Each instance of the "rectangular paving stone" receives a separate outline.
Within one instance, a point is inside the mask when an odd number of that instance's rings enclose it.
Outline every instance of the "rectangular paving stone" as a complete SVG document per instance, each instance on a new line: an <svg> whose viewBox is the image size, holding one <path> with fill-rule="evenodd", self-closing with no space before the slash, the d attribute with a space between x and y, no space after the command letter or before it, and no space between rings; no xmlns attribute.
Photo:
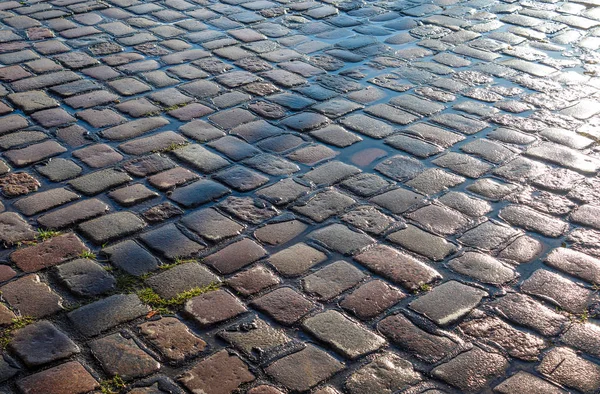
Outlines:
<svg viewBox="0 0 600 394"><path fill-rule="evenodd" d="M136 232L144 228L147 225L137 216L130 212L123 211L102 216L80 224L79 228L83 233L87 237L97 244L101 244Z"/></svg>
<svg viewBox="0 0 600 394"><path fill-rule="evenodd" d="M463 317L479 304L482 299L488 295L486 291L454 281L449 281L435 287L429 292L421 296L409 304L410 308L424 315L439 325L447 325Z"/></svg>
<svg viewBox="0 0 600 394"><path fill-rule="evenodd" d="M53 156L58 155L67 151L66 148L54 141L48 141L37 144L33 144L25 148L10 150L4 153L4 155L15 167L23 167L33 163L41 161Z"/></svg>
<svg viewBox="0 0 600 394"><path fill-rule="evenodd" d="M392 248L385 245L377 245L364 252L357 254L354 259L374 272L385 277L411 291L417 290L424 284L430 283L441 278L441 276L435 269L405 253L400 252Z"/></svg>
<svg viewBox="0 0 600 394"><path fill-rule="evenodd" d="M90 173L77 178L69 182L71 186L80 192L86 195L94 195L104 191L128 182L132 180L132 178L124 172L113 169L107 169Z"/></svg>
<svg viewBox="0 0 600 394"><path fill-rule="evenodd" d="M56 188L43 192L37 193L28 197L22 198L14 203L15 207L26 215L30 216L70 202L79 198L77 194L70 191L64 188Z"/></svg>
<svg viewBox="0 0 600 394"><path fill-rule="evenodd" d="M408 351L416 357L428 363L435 363L452 353L460 345L447 337L439 335L435 335L420 328L400 313L388 317L380 321L377 326L378 330L395 344Z"/></svg>
<svg viewBox="0 0 600 394"><path fill-rule="evenodd" d="M596 174L600 168L600 160L590 157L579 152L563 146L549 142L544 142L539 145L530 147L525 153L527 155L540 160L547 161L586 174Z"/></svg>
<svg viewBox="0 0 600 394"><path fill-rule="evenodd" d="M36 245L31 246L14 251L9 258L22 270L26 272L35 272L45 268L53 266L78 256L83 252L89 250L76 235L72 233L62 235L58 235Z"/></svg>
<svg viewBox="0 0 600 394"><path fill-rule="evenodd" d="M584 280L590 283L600 283L600 260L591 256L575 250L561 247L553 250L545 259L544 262L548 265L573 276Z"/></svg>
<svg viewBox="0 0 600 394"><path fill-rule="evenodd" d="M55 314L59 312L63 309L62 303L63 299L57 294L45 283L41 281L39 276L35 274L30 274L8 283L0 287L3 297L8 303L13 308L22 316L28 316L37 319Z"/></svg>
<svg viewBox="0 0 600 394"><path fill-rule="evenodd" d="M109 208L105 203L97 199L93 198L71 204L67 206L43 215L38 218L38 223L44 227L49 228L63 228L95 217L108 212Z"/></svg>
<svg viewBox="0 0 600 394"><path fill-rule="evenodd" d="M211 201L215 201L231 192L231 190L219 183L206 179L202 179L185 186L176 188L174 192L169 195L170 199L187 208L195 207L207 203Z"/></svg>
<svg viewBox="0 0 600 394"><path fill-rule="evenodd" d="M60 365L37 373L21 379L17 383L20 390L26 394L83 394L99 388L99 384L93 376L77 361L72 361Z"/></svg>
<svg viewBox="0 0 600 394"><path fill-rule="evenodd" d="M381 337L353 322L337 311L329 310L306 319L303 323L303 328L319 339L331 345L336 351L349 358L354 359L376 350L385 344L385 340Z"/></svg>
<svg viewBox="0 0 600 394"><path fill-rule="evenodd" d="M203 262L223 274L228 274L236 271L253 262L258 260L267 255L267 252L258 244L250 238L243 238L204 258Z"/></svg>
<svg viewBox="0 0 600 394"><path fill-rule="evenodd" d="M18 92L41 89L82 79L82 77L71 71L61 71L55 72L18 80L11 83L11 87Z"/></svg>
<svg viewBox="0 0 600 394"><path fill-rule="evenodd" d="M579 356L571 349L564 347L557 347L546 353L542 361L536 368L541 373L547 376L551 379L566 386L579 390L584 393L593 393L600 389L600 367L596 364L589 361Z"/></svg>
<svg viewBox="0 0 600 394"><path fill-rule="evenodd" d="M173 131L166 131L149 136L136 139L121 144L117 147L124 152L133 155L141 155L153 152L159 152L172 149L174 147L178 147L183 146L188 143L188 140Z"/></svg>
<svg viewBox="0 0 600 394"><path fill-rule="evenodd" d="M592 292L559 275L544 269L538 269L526 280L522 283L520 287L523 292L539 297L552 303L572 313L582 313L587 310L589 303L591 302Z"/></svg>
<svg viewBox="0 0 600 394"><path fill-rule="evenodd" d="M79 331L87 337L92 337L120 324L137 318L143 316L148 313L150 309L140 301L136 294L117 294L106 298L105 298L79 308L67 314L68 318Z"/></svg>
<svg viewBox="0 0 600 394"><path fill-rule="evenodd" d="M278 382L291 390L302 392L306 391L345 368L344 365L323 351L312 345L308 345L305 349L278 360L266 368L266 373Z"/></svg>
<svg viewBox="0 0 600 394"><path fill-rule="evenodd" d="M213 153L201 146L196 144L192 144L176 150L175 149L174 155L178 158L188 163L200 171L206 173L211 173L228 165L228 161L220 156Z"/></svg>
<svg viewBox="0 0 600 394"><path fill-rule="evenodd" d="M226 350L222 350L196 363L190 370L185 372L179 377L179 381L187 388L191 391L201 393L227 394L236 390L241 385L252 381L256 378L250 371L247 364L235 355L229 354Z"/></svg>
<svg viewBox="0 0 600 394"><path fill-rule="evenodd" d="M106 129L101 132L102 136L111 140L124 140L136 137L169 124L168 120L162 117L151 117L127 122L127 123Z"/></svg>

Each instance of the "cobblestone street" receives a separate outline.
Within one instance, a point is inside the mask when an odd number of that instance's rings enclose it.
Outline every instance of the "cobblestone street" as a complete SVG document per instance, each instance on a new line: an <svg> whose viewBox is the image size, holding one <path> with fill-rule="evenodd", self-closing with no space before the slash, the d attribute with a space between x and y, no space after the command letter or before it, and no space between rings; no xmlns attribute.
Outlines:
<svg viewBox="0 0 600 394"><path fill-rule="evenodd" d="M0 394L230 394L391 394L488 393L517 394L600 393L600 387L600 53L600 0L451 0L415 1L309 0L0 0Z"/></svg>

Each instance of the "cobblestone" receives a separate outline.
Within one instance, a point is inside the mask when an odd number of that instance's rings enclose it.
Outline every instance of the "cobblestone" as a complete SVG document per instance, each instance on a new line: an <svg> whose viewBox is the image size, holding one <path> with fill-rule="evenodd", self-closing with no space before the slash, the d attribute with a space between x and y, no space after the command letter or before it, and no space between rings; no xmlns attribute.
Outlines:
<svg viewBox="0 0 600 394"><path fill-rule="evenodd" d="M161 0L156 2L59 0L51 2L4 1L0 6L0 237L2 249L0 325L28 316L39 320L7 336L7 350L0 360L0 392L59 394L98 391L98 384L116 372L130 378L122 391L138 394L193 391L266 393L311 392L321 394L378 392L597 392L598 262L598 120L598 4L560 1L390 2L183 1ZM49 347L81 350L47 356Z"/></svg>

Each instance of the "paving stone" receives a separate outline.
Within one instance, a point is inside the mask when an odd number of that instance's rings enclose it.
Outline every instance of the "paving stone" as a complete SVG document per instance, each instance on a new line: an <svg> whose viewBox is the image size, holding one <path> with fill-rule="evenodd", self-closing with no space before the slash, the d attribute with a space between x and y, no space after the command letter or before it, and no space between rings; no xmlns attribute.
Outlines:
<svg viewBox="0 0 600 394"><path fill-rule="evenodd" d="M519 371L504 381L494 388L495 391L502 394L514 394L524 392L539 390L546 393L553 394L558 394L565 393L565 391L554 385L534 375L523 371Z"/></svg>
<svg viewBox="0 0 600 394"><path fill-rule="evenodd" d="M222 350L199 362L189 370L183 373L179 380L185 387L192 391L220 394L227 394L237 389L241 385L252 381L256 378L250 371L247 365L238 357L229 353L225 350Z"/></svg>
<svg viewBox="0 0 600 394"><path fill-rule="evenodd" d="M424 315L440 325L446 325L455 321L463 317L479 304L483 297L489 295L485 291L454 281L450 281L436 287L430 292L420 297L409 304L412 309Z"/></svg>
<svg viewBox="0 0 600 394"><path fill-rule="evenodd" d="M63 228L95 217L104 214L110 209L106 204L97 199L90 199L71 204L65 207L43 215L38 218L38 222L46 228Z"/></svg>
<svg viewBox="0 0 600 394"><path fill-rule="evenodd" d="M492 303L493 308L501 315L516 323L533 329L546 336L554 336L561 332L563 325L567 323L568 319L524 294L513 293L505 296Z"/></svg>
<svg viewBox="0 0 600 394"><path fill-rule="evenodd" d="M600 387L600 370L598 366L580 357L570 348L559 347L548 351L536 369L553 380L566 386L571 387L586 393L592 393Z"/></svg>
<svg viewBox="0 0 600 394"><path fill-rule="evenodd" d="M332 346L337 351L347 357L353 359L374 351L383 345L386 341L381 337L376 335L354 323L338 312L334 311L327 311L306 319L303 323L303 327L313 335Z"/></svg>
<svg viewBox="0 0 600 394"><path fill-rule="evenodd" d="M204 173L211 173L229 164L228 161L198 145L192 144L174 151L175 156L191 165L195 168Z"/></svg>
<svg viewBox="0 0 600 394"><path fill-rule="evenodd" d="M351 265L343 261L338 261L327 266L302 279L303 288L306 293L317 295L320 300L330 300L358 283L367 276L364 273Z"/></svg>
<svg viewBox="0 0 600 394"><path fill-rule="evenodd" d="M170 317L164 317L158 320L146 322L138 326L139 330L143 337L158 349L162 355L170 361L177 362L181 362L187 359L198 355L205 350L207 344L200 338L192 333L188 327L176 318Z"/></svg>
<svg viewBox="0 0 600 394"><path fill-rule="evenodd" d="M542 269L538 269L526 280L520 285L523 292L537 296L573 313L582 313L586 310L591 300L592 293L588 290L561 276L552 272Z"/></svg>
<svg viewBox="0 0 600 394"><path fill-rule="evenodd" d="M412 225L408 225L405 229L390 234L387 238L391 241L417 253L421 254L435 261L439 261L444 259L448 255L456 250L455 246L442 238L426 232Z"/></svg>
<svg viewBox="0 0 600 394"><path fill-rule="evenodd" d="M232 273L255 261L256 261L267 255L267 252L258 244L249 238L244 238L235 242L204 258L203 262L212 267L221 273L226 274Z"/></svg>
<svg viewBox="0 0 600 394"><path fill-rule="evenodd" d="M417 290L421 285L430 283L442 277L437 271L407 254L398 251L390 247L383 245L377 245L372 248L355 256L357 261L374 272L385 277L411 291Z"/></svg>
<svg viewBox="0 0 600 394"><path fill-rule="evenodd" d="M62 282L75 294L83 296L97 296L108 292L114 289L116 282L114 278L100 265L88 259L78 259L62 264L57 267L57 275Z"/></svg>
<svg viewBox="0 0 600 394"><path fill-rule="evenodd" d="M458 240L462 243L466 245L488 250L494 249L510 240L512 238L519 234L518 231L508 226L492 221L486 221L480 225L464 233Z"/></svg>
<svg viewBox="0 0 600 394"><path fill-rule="evenodd" d="M100 363L105 371L111 376L119 375L123 380L131 380L140 377L146 376L160 369L160 364L138 346L133 339L125 337L118 333L91 341L90 346L93 355Z"/></svg>
<svg viewBox="0 0 600 394"><path fill-rule="evenodd" d="M501 354L487 352L475 346L473 349L459 355L448 362L437 367L432 371L432 375L443 380L465 392L476 392L487 385L488 382L502 374L508 366L508 362Z"/></svg>
<svg viewBox="0 0 600 394"><path fill-rule="evenodd" d="M312 232L309 237L323 244L328 248L340 253L347 255L353 254L361 249L366 247L374 243L373 239L367 235L356 232L341 224L333 224L323 228Z"/></svg>
<svg viewBox="0 0 600 394"><path fill-rule="evenodd" d="M137 295L131 294L117 294L86 305L71 312L67 315L69 319L78 330L86 337L92 337L120 324L137 318L145 315L149 312L149 308L141 303Z"/></svg>
<svg viewBox="0 0 600 394"><path fill-rule="evenodd" d="M72 258L77 256L84 251L88 251L88 249L74 233L68 233L68 234L56 236L39 244L18 250L11 254L11 260L21 269L26 272L35 272L47 267L59 264Z"/></svg>
<svg viewBox="0 0 600 394"><path fill-rule="evenodd" d="M424 361L430 363L436 363L450 354L458 347L458 344L447 337L430 333L418 327L401 314L396 314L388 317L380 321L377 326L379 331L394 343Z"/></svg>
<svg viewBox="0 0 600 394"><path fill-rule="evenodd" d="M263 320L254 317L252 320L233 325L220 332L218 335L252 359L259 360L291 344L292 339L287 336L282 330L278 330L272 327Z"/></svg>
<svg viewBox="0 0 600 394"><path fill-rule="evenodd" d="M346 382L346 386L350 393L354 394L366 392L371 392L391 393L408 387L418 383L422 379L419 373L414 370L411 363L392 353L385 353L376 359L352 374Z"/></svg>
<svg viewBox="0 0 600 394"><path fill-rule="evenodd" d="M29 325L16 331L10 343L10 347L26 365L32 367L45 364L69 357L80 352L79 347L64 333L58 329L51 323L44 320Z"/></svg>
<svg viewBox="0 0 600 394"><path fill-rule="evenodd" d="M106 144L95 144L73 152L73 156L79 159L89 166L94 168L105 167L116 163L122 160L123 156Z"/></svg>
<svg viewBox="0 0 600 394"><path fill-rule="evenodd" d="M129 212L118 212L106 215L100 217L83 223L79 225L79 229L96 244L100 244L137 232L147 225L134 214Z"/></svg>
<svg viewBox="0 0 600 394"><path fill-rule="evenodd" d="M18 381L19 389L25 394L40 394L44 393L51 394L65 394L69 393L76 394L82 394L91 391L100 387L99 383L93 377L78 361L71 361L26 377Z"/></svg>
<svg viewBox="0 0 600 394"><path fill-rule="evenodd" d="M251 305L264 312L280 323L286 325L291 325L295 323L313 309L316 306L310 301L295 291L288 287L281 287L253 300Z"/></svg>
<svg viewBox="0 0 600 394"><path fill-rule="evenodd" d="M568 226L567 224L559 220L546 215L541 214L536 211L526 207L515 205L511 205L501 210L500 217L512 224L516 226L522 227L527 230L538 232L545 236L554 237L558 237L567 230Z"/></svg>
<svg viewBox="0 0 600 394"><path fill-rule="evenodd" d="M517 278L518 274L498 260L486 254L475 252L466 252L461 256L451 260L448 264L449 268L459 273L489 284L499 285L504 284Z"/></svg>
<svg viewBox="0 0 600 394"><path fill-rule="evenodd" d="M542 338L514 328L508 324L497 318L486 317L482 317L465 322L460 325L460 332L471 338L492 343L497 345L506 350L509 355L516 358L531 361L537 361L540 352L547 346Z"/></svg>
<svg viewBox="0 0 600 394"><path fill-rule="evenodd" d="M179 294L197 287L203 288L211 284L216 284L220 283L220 279L203 266L194 262L181 264L152 276L145 281L159 296L168 299L175 297Z"/></svg>
<svg viewBox="0 0 600 394"><path fill-rule="evenodd" d="M399 182L404 182L416 176L425 169L422 163L412 158L406 156L399 155L386 159L377 165L375 169L385 175Z"/></svg>
<svg viewBox="0 0 600 394"><path fill-rule="evenodd" d="M185 313L199 325L203 327L223 322L239 315L247 311L246 307L234 296L224 290L217 290L205 293L190 299L185 305L184 309Z"/></svg>
<svg viewBox="0 0 600 394"><path fill-rule="evenodd" d="M317 222L322 222L330 217L341 213L347 208L355 203L353 199L338 192L333 190L327 190L317 194L301 205L293 206L293 210L308 217Z"/></svg>
<svg viewBox="0 0 600 394"><path fill-rule="evenodd" d="M0 287L4 299L23 316L29 316L33 318L40 318L52 315L62 310L62 298L50 289L48 285L40 281L40 276L33 274L18 279Z"/></svg>
<svg viewBox="0 0 600 394"><path fill-rule="evenodd" d="M291 390L300 391L306 391L338 372L344 368L343 364L333 358L323 351L309 344L305 349L281 359L275 362L266 368L267 374L283 385Z"/></svg>
<svg viewBox="0 0 600 394"><path fill-rule="evenodd" d="M31 145L25 148L9 150L4 155L14 166L19 167L27 166L27 165L38 162L63 153L67 151L63 146L54 141L47 141Z"/></svg>
<svg viewBox="0 0 600 394"><path fill-rule="evenodd" d="M194 241L188 237L179 229L173 224L166 225L152 230L141 235L140 239L152 249L158 252L168 259L176 259L182 257L188 257L196 254L205 248L205 245Z"/></svg>
<svg viewBox="0 0 600 394"><path fill-rule="evenodd" d="M94 195L111 188L128 182L133 179L125 173L114 169L107 169L94 172L84 175L69 182L72 187L84 194L89 195Z"/></svg>
<svg viewBox="0 0 600 394"><path fill-rule="evenodd" d="M219 204L219 207L241 220L247 222L254 224L259 224L277 215L279 212L269 204L262 200L249 197L229 197Z"/></svg>

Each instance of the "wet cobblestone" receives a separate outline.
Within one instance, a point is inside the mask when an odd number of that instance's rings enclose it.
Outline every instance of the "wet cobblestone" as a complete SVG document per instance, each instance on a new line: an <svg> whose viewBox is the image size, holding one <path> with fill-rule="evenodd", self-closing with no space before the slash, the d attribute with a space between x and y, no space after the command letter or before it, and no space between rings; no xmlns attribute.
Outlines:
<svg viewBox="0 0 600 394"><path fill-rule="evenodd" d="M339 394L388 393L596 393L600 388L600 245L599 142L600 134L600 2L593 0L434 0L428 4L414 0L155 0L4 0L0 6L0 393L44 394L281 393Z"/></svg>

